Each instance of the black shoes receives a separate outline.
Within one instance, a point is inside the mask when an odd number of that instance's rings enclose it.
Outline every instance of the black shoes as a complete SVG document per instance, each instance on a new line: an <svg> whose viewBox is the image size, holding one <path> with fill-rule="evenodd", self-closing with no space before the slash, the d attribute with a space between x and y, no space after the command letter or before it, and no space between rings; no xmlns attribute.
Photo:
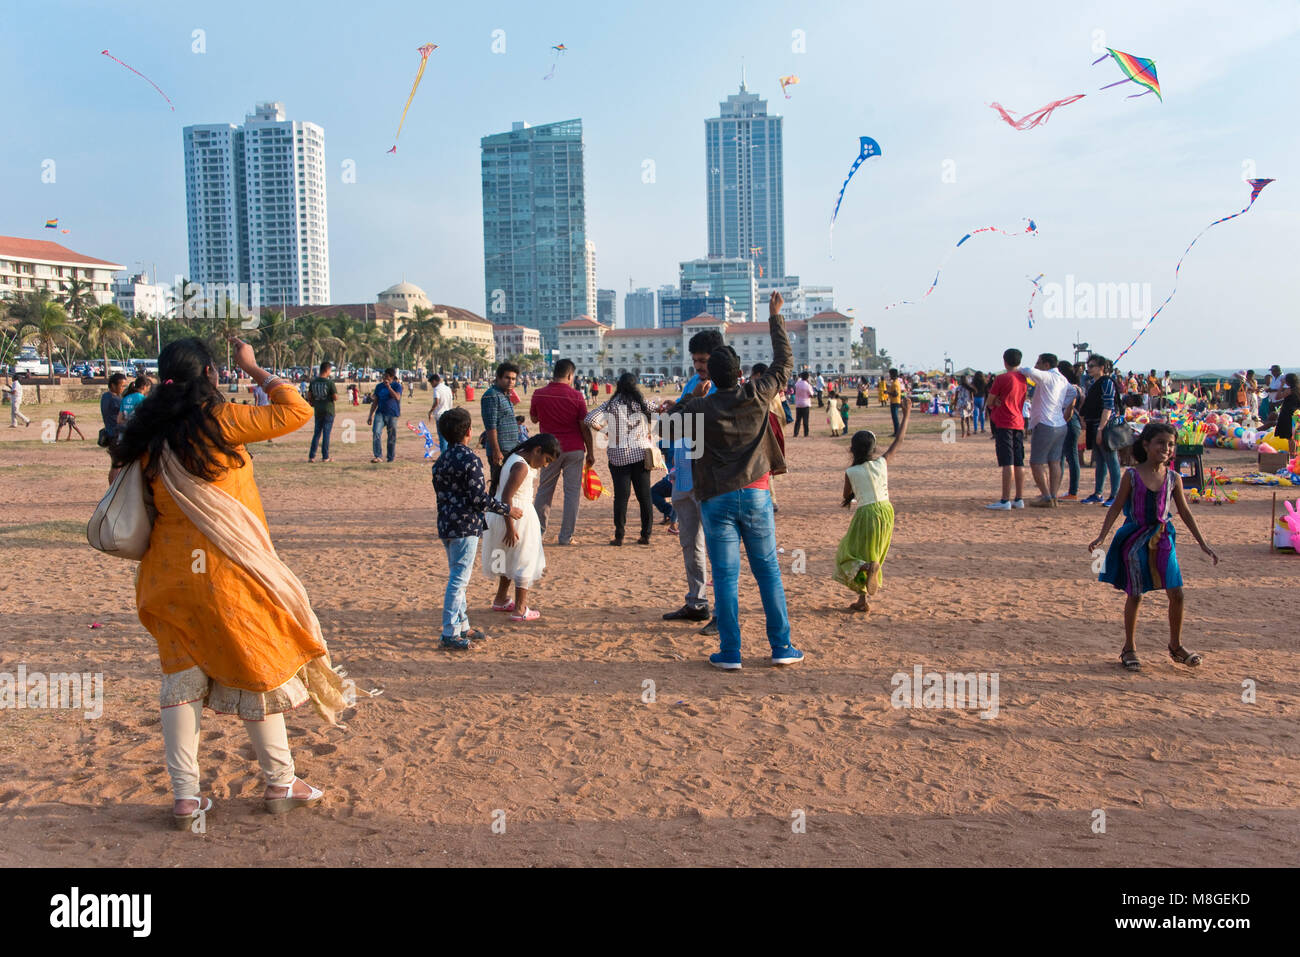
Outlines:
<svg viewBox="0 0 1300 957"><path fill-rule="evenodd" d="M708 620L710 617L707 607L701 608L694 608L685 605L676 611L663 614L662 618L667 621L682 620L699 622Z"/></svg>
<svg viewBox="0 0 1300 957"><path fill-rule="evenodd" d="M717 636L719 633L716 616L713 616L705 626L699 632L700 635L711 636Z"/></svg>

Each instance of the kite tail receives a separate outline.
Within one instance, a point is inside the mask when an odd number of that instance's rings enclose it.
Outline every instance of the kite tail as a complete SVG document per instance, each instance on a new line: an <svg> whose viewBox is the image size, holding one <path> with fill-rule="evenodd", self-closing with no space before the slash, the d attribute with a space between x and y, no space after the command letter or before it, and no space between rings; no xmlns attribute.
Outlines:
<svg viewBox="0 0 1300 957"><path fill-rule="evenodd" d="M1126 98L1136 98L1150 94L1155 91L1148 89L1143 92L1143 93L1131 95Z"/></svg>
<svg viewBox="0 0 1300 957"><path fill-rule="evenodd" d="M1010 126L1019 131L1031 129L1047 122L1054 110L1075 102L1080 99L1084 98L1085 94L1079 94L1052 102L1041 108L1025 114L1018 120L997 102L987 104L997 111L1003 120Z"/></svg>
<svg viewBox="0 0 1300 957"><path fill-rule="evenodd" d="M1126 78L1104 86L1098 89L1103 90L1129 82L1134 82L1130 78Z"/></svg>
<svg viewBox="0 0 1300 957"><path fill-rule="evenodd" d="M1091 65L1095 65L1100 63L1104 61L1110 57L1109 53L1103 55L1093 62Z"/></svg>
<svg viewBox="0 0 1300 957"><path fill-rule="evenodd" d="M170 109L174 112L174 105L170 99L161 89L156 83L140 72L111 54L107 49L100 52L147 81L164 99L169 105Z"/></svg>

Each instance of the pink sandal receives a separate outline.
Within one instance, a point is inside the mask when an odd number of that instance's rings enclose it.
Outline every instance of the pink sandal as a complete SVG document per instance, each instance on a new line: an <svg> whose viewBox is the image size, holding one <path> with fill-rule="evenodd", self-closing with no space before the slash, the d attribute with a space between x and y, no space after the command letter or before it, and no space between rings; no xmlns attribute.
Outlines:
<svg viewBox="0 0 1300 957"><path fill-rule="evenodd" d="M512 614L510 620L515 621L530 621L539 619L541 616L537 610L525 608L523 614Z"/></svg>
<svg viewBox="0 0 1300 957"><path fill-rule="evenodd" d="M515 602L512 600L503 605L499 605L494 602L491 607L493 611L500 612L513 612L515 609Z"/></svg>

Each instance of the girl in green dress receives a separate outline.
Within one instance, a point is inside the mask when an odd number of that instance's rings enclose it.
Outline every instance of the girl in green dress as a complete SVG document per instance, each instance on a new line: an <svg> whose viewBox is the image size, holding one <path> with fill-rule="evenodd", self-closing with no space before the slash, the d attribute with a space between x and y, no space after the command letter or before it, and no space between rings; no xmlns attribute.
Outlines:
<svg viewBox="0 0 1300 957"><path fill-rule="evenodd" d="M875 595L883 581L882 568L891 543L895 514L888 493L888 461L904 440L910 416L910 400L903 395L901 424L891 444L881 456L876 453L876 435L866 430L855 433L851 441L853 465L845 471L842 507L848 508L856 498L857 506L848 529L837 549L835 579L859 594L858 600L847 609L856 612L870 612L867 595Z"/></svg>

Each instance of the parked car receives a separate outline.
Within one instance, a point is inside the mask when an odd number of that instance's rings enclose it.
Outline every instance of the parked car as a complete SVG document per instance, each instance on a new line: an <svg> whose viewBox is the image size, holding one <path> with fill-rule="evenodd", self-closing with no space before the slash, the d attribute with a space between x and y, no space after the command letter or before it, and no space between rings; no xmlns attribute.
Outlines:
<svg viewBox="0 0 1300 957"><path fill-rule="evenodd" d="M25 375L48 376L51 372L51 367L48 359L39 357L35 349L28 347L22 349L19 356L14 364L14 375Z"/></svg>

